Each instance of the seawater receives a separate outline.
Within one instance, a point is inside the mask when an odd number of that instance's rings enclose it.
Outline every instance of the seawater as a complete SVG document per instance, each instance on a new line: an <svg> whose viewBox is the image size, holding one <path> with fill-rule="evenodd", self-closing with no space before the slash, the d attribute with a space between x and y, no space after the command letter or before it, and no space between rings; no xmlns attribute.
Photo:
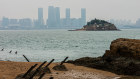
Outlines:
<svg viewBox="0 0 140 79"><path fill-rule="evenodd" d="M76 31L58 30L1 30L0 33L0 49L4 48L4 51L0 51L0 60L20 61L27 61L23 58L22 54L26 55L32 62L38 62L49 61L52 59L57 59L54 61L58 62L61 61L67 56L69 56L69 59L72 60L83 57L95 57L102 56L105 52L106 49L107 51L110 47L111 41L112 41L118 38L123 38L140 39L140 29L123 29L120 31ZM8 53L11 49L12 50L12 54ZM16 50L18 53L17 55L13 53L15 53Z"/></svg>

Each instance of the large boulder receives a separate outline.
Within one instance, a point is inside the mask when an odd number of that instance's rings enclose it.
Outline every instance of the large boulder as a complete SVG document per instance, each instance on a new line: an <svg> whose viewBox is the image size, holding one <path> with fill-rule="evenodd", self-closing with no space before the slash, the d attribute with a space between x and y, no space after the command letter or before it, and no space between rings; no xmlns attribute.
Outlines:
<svg viewBox="0 0 140 79"><path fill-rule="evenodd" d="M72 60L67 62L68 63L72 63L76 65L84 66L92 68L95 68L103 70L108 71L121 75L131 75L140 76L140 61L134 59L123 57L117 57L119 58L112 57L112 58L110 57L106 58L108 57L104 58L100 57L97 58L85 57L83 58L77 59L73 61Z"/></svg>
<svg viewBox="0 0 140 79"><path fill-rule="evenodd" d="M138 59L140 60L140 40L132 39L118 38L120 39L117 39L111 42L110 49L111 50L106 50L106 52L103 57L111 57L109 56L118 57L126 57Z"/></svg>
<svg viewBox="0 0 140 79"><path fill-rule="evenodd" d="M140 76L140 40L133 39L129 39L122 38L112 41L110 48L110 50L107 50L105 54L103 55L105 56L95 58L87 57L82 58L74 60L68 61L68 63L72 63L76 65L80 65L88 67L100 69L108 71L113 72L120 75L129 75Z"/></svg>

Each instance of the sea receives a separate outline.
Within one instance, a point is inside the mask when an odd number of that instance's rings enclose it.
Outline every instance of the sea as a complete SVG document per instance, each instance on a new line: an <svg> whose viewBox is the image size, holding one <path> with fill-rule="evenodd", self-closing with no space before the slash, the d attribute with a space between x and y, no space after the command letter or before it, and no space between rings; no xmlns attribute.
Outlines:
<svg viewBox="0 0 140 79"><path fill-rule="evenodd" d="M70 58L67 60L74 60L83 57L97 57L102 56L105 52L105 50L109 50L111 42L112 41L118 38L125 38L136 39L140 39L140 29L121 29L121 31L69 31L65 29L58 29L54 30L50 29L48 30L0 30L0 55L0 60L9 61L26 62L25 58L22 56L24 55L32 62L37 62L50 61L51 59L55 59L55 62L59 62L63 60L64 58L68 56ZM2 48L3 49L4 47L4 51L1 51ZM12 50L12 51L10 54L9 52ZM17 51L17 54L14 53Z"/></svg>

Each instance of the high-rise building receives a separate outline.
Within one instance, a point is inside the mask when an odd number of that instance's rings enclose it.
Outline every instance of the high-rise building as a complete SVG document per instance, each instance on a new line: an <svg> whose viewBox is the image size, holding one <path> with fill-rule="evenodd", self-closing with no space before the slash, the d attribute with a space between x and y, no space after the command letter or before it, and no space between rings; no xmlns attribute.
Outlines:
<svg viewBox="0 0 140 79"><path fill-rule="evenodd" d="M56 26L59 27L60 27L60 8L58 7L55 8L56 21Z"/></svg>
<svg viewBox="0 0 140 79"><path fill-rule="evenodd" d="M39 27L44 25L43 14L43 8L38 8L38 27Z"/></svg>
<svg viewBox="0 0 140 79"><path fill-rule="evenodd" d="M48 17L47 24L49 28L55 27L55 21L56 23L55 19L56 21L55 16L55 11L53 6L49 6L48 9Z"/></svg>
<svg viewBox="0 0 140 79"><path fill-rule="evenodd" d="M66 23L65 27L71 27L71 23L70 16L70 8L66 8L66 17L65 21L66 19Z"/></svg>
<svg viewBox="0 0 140 79"><path fill-rule="evenodd" d="M48 17L47 22L48 28L58 28L60 25L60 8L58 7L49 6L48 11Z"/></svg>
<svg viewBox="0 0 140 79"><path fill-rule="evenodd" d="M86 10L87 9L83 8L81 10L81 21L82 25L85 25L86 23Z"/></svg>
<svg viewBox="0 0 140 79"><path fill-rule="evenodd" d="M66 19L70 19L70 8L66 8Z"/></svg>

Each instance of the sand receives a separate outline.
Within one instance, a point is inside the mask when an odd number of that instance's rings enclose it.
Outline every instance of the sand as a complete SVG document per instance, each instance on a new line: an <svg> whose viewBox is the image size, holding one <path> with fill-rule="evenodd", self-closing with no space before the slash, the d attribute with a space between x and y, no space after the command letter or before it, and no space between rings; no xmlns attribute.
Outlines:
<svg viewBox="0 0 140 79"><path fill-rule="evenodd" d="M69 64L65 63L67 64L63 64L67 67L68 71L56 71L52 69L55 65L60 64L58 63L53 63L48 67L51 69L52 73L50 74L45 74L45 76L41 79L49 79L51 76L55 78L53 79L118 79L120 76L110 72L99 70L85 67L81 66L76 66L72 64ZM17 75L25 73L30 67L37 63L38 64L42 64L39 62L18 62L4 61L0 61L0 79L15 79ZM38 77L33 78L36 79L38 79Z"/></svg>

